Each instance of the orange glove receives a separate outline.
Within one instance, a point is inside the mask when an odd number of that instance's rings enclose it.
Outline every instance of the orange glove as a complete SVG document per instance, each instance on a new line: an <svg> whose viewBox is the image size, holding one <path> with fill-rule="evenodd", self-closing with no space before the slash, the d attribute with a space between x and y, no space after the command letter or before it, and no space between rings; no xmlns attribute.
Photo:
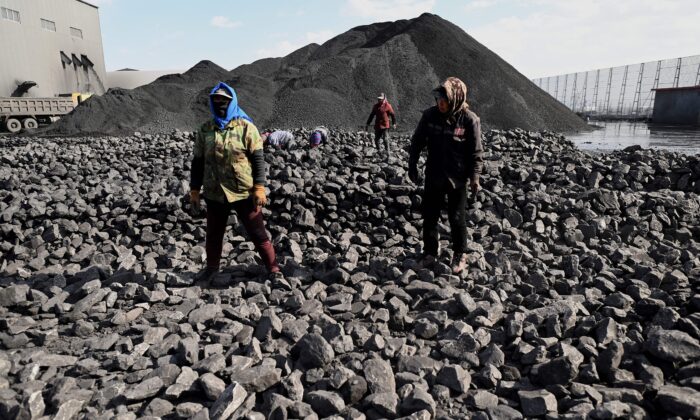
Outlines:
<svg viewBox="0 0 700 420"><path fill-rule="evenodd" d="M254 185L251 191L251 195L255 206L257 211L259 211L261 207L267 205L267 200L265 191L265 187L262 185Z"/></svg>
<svg viewBox="0 0 700 420"><path fill-rule="evenodd" d="M194 190L194 189L190 191L190 203L194 209L199 209L201 200L200 195L200 191L198 190Z"/></svg>

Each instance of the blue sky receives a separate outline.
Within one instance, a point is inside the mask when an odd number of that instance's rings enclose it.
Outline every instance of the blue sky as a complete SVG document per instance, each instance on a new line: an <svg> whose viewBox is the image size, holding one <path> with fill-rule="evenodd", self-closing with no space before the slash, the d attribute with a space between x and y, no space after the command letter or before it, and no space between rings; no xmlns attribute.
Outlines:
<svg viewBox="0 0 700 420"><path fill-rule="evenodd" d="M321 43L353 27L380 21L414 18L424 12L435 13L454 23L505 59L525 75L531 78L680 56L700 54L700 11L695 0L459 0L316 0L295 2L275 0L251 2L223 0L90 0L99 6L106 65L109 71L127 67L143 70L185 70L203 59L209 59L228 69L265 57L282 56L311 42Z"/></svg>

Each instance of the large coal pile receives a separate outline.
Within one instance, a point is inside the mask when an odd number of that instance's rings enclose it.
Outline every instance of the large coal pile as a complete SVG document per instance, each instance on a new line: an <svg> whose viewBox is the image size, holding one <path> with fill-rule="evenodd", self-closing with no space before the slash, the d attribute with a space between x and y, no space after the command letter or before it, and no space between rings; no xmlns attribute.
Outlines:
<svg viewBox="0 0 700 420"><path fill-rule="evenodd" d="M211 88L214 81L227 79L229 75L228 71L209 61L202 61L183 74L166 75L147 85L130 90L118 88L111 89L104 95L94 96L76 108L71 114L43 131L52 135L103 134L135 133L135 131L154 132L163 132L178 128L193 128L201 124L210 115L205 98L200 95L202 89Z"/></svg>
<svg viewBox="0 0 700 420"><path fill-rule="evenodd" d="M301 149L269 152L271 200L266 220L283 263L285 276L270 281L260 271L251 243L234 228L226 236L227 268L208 285L193 284L192 274L203 265L204 224L184 211L191 138L185 134L117 138L3 139L0 172L0 418L135 418L310 418L515 418L544 416L570 418L696 418L700 416L700 308L699 273L700 161L695 157L637 149L596 156L581 153L559 135L516 130L488 132L484 188L469 211L470 271L463 278L449 275L447 245L438 265L431 270L418 268L420 188L406 182L406 152L400 149L388 164L361 134L332 132L335 142L312 151Z"/></svg>
<svg viewBox="0 0 700 420"><path fill-rule="evenodd" d="M480 115L485 127L504 129L517 128L568 132L588 129L581 119L530 81L511 66L456 26L436 15L424 14L417 18L358 27L336 37L321 45L311 44L282 58L268 58L234 69L229 73L209 62L202 62L186 73L187 77L169 76L133 91L113 90L101 97L92 99L49 130L53 133L71 135L85 133L130 134L135 131L152 133L170 129L193 130L207 117L206 95L218 80L225 80L237 90L241 105L260 127L278 126L309 127L322 124L330 127L355 129L363 125L378 94L385 91L397 111L400 131L412 131L424 109L434 104L431 90L449 75L462 78L470 88L469 99L473 109Z"/></svg>
<svg viewBox="0 0 700 420"><path fill-rule="evenodd" d="M267 108L253 110L264 125L287 126L310 126L322 124L338 127L356 127L363 124L378 93L386 92L398 113L399 125L406 131L412 130L424 109L434 104L430 91L448 76L459 76L470 88L469 98L471 106L481 117L485 127L504 129L517 128L568 132L587 129L581 119L530 81L511 66L455 25L435 15L424 14L417 18L358 27L338 36L319 46L311 45L289 57L273 62L268 60L233 70L232 85L245 89L261 77L275 82L279 85L271 115ZM264 96L265 91L254 91ZM268 69L276 69L271 75Z"/></svg>

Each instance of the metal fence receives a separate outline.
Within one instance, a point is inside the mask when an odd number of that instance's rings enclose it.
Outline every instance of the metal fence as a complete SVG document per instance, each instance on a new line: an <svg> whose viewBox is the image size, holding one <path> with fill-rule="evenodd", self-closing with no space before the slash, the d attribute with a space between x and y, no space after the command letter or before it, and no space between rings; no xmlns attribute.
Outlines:
<svg viewBox="0 0 700 420"><path fill-rule="evenodd" d="M700 55L691 56L622 66L534 79L534 83L575 112L593 116L628 118L644 118L652 115L656 88L684 87L700 85Z"/></svg>

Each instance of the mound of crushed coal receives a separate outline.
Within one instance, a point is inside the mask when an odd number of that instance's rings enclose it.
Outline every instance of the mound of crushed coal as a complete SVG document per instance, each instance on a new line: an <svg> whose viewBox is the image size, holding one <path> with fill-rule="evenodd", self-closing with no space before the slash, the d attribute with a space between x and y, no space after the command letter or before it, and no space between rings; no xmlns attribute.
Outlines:
<svg viewBox="0 0 700 420"><path fill-rule="evenodd" d="M203 89L211 88L213 81L224 80L230 77L228 71L209 61L202 61L183 74L166 75L147 85L130 90L117 88L111 89L103 96L94 96L79 106L70 114L48 128L45 133L56 135L133 133L134 131L155 132L169 131L174 128L184 128L195 127L208 117L209 113L206 103L206 95L200 95Z"/></svg>
<svg viewBox="0 0 700 420"><path fill-rule="evenodd" d="M184 207L192 142L185 133L104 138L0 139L0 418L346 418L476 419L565 418L700 418L700 289L700 200L700 162L697 157L634 148L609 155L587 155L557 134L514 131L487 132L483 186L468 210L469 270L460 276L451 275L447 242L436 265L419 266L421 187L406 180L406 136L388 161L359 133L331 131L332 142L315 149L275 150L265 154L269 169L270 202L264 211L285 276L269 279L260 271L253 245L236 222L226 233L223 271L208 284L196 284L192 275L204 265L205 222L191 216ZM450 227L443 218L440 230L445 241ZM293 130L296 138L305 138L309 131Z"/></svg>
<svg viewBox="0 0 700 420"><path fill-rule="evenodd" d="M206 96L211 86L220 80L226 81L237 90L241 105L260 127L277 126L293 126L308 127L321 124L338 128L357 128L363 125L378 93L385 91L398 114L399 130L408 132L414 128L423 110L433 104L431 90L447 77L456 76L465 81L470 89L468 98L473 110L481 116L484 127L502 129L550 130L568 132L586 129L585 122L534 84L510 65L455 25L435 15L425 14L415 19L380 23L355 28L320 45L311 44L282 58L269 58L236 68L229 73L210 62L202 62L181 76L166 76L149 85L131 91L113 90L99 98L92 99L50 130L56 134L156 132L166 129L192 130L207 118Z"/></svg>

